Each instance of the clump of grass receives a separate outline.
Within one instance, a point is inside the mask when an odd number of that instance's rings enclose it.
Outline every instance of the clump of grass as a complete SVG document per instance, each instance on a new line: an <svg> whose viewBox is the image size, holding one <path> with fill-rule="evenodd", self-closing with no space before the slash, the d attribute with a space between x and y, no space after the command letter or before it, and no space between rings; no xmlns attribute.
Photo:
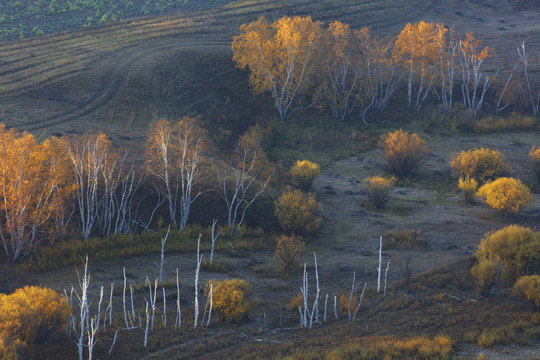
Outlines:
<svg viewBox="0 0 540 360"><path fill-rule="evenodd" d="M481 119L474 123L473 128L475 132L482 133L495 133L502 132L521 131L534 130L536 126L536 121L533 117L520 115L514 112L508 117L497 117L489 116Z"/></svg>
<svg viewBox="0 0 540 360"><path fill-rule="evenodd" d="M230 263L217 261L211 261L208 259L203 259L201 266L202 269L209 272L213 272L226 273L232 270L232 266Z"/></svg>
<svg viewBox="0 0 540 360"><path fill-rule="evenodd" d="M383 236L385 248L410 248L414 247L423 246L425 242L421 235L421 229L395 229L385 233Z"/></svg>

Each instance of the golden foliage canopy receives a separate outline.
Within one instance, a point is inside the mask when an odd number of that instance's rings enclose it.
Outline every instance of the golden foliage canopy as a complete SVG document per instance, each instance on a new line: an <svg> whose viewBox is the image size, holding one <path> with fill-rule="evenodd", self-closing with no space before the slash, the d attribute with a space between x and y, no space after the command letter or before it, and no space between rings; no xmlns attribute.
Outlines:
<svg viewBox="0 0 540 360"><path fill-rule="evenodd" d="M269 24L263 17L249 24L243 24L240 28L240 35L234 37L232 45L233 59L241 69L250 68L250 83L255 94L270 91L275 101L275 105L282 119L288 118L295 108L294 104L301 95L305 95L308 87L312 86L311 79L317 67L317 55L320 51L320 45L322 34L321 22L314 21L309 17L291 17L285 16Z"/></svg>
<svg viewBox="0 0 540 360"><path fill-rule="evenodd" d="M477 195L485 201L490 207L504 215L508 215L515 214L519 211L521 207L529 205L532 201L533 197L528 187L519 180L513 178L503 177L495 180L484 185L478 190Z"/></svg>

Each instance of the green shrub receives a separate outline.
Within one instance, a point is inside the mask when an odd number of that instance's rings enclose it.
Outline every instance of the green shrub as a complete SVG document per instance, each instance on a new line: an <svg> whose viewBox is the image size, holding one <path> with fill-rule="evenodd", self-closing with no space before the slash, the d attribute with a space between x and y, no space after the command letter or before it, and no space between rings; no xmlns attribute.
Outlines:
<svg viewBox="0 0 540 360"><path fill-rule="evenodd" d="M512 178L503 177L487 183L480 188L477 193L477 196L481 198L493 209L506 216L517 213L521 207L529 205L532 202L533 198L528 187L523 184L520 180Z"/></svg>
<svg viewBox="0 0 540 360"><path fill-rule="evenodd" d="M313 193L306 194L299 190L293 190L289 189L278 198L275 204L275 214L282 228L289 234L303 235L309 235L317 232L321 224L322 220L318 213L320 210L320 204L317 202Z"/></svg>
<svg viewBox="0 0 540 360"><path fill-rule="evenodd" d="M536 275L523 276L517 279L516 283L514 284L513 291L514 295L522 297L532 303L536 308L540 308L540 274L534 274Z"/></svg>
<svg viewBox="0 0 540 360"><path fill-rule="evenodd" d="M294 184L299 188L306 191L309 190L314 179L320 175L320 166L316 163L311 162L307 160L303 160L301 161L297 161L293 167L291 167L291 173L293 180Z"/></svg>
<svg viewBox="0 0 540 360"><path fill-rule="evenodd" d="M428 150L425 145L425 141L420 138L414 133L410 134L401 130L390 132L382 136L379 142L379 146L382 147L383 151L382 157L385 162L386 169L399 177L407 176L408 175L417 168L423 158L428 154Z"/></svg>
<svg viewBox="0 0 540 360"><path fill-rule="evenodd" d="M282 235L277 239L276 249L274 254L280 263L280 267L281 271L285 273L289 273L297 267L297 263L298 257L304 248L304 244L301 237L295 236L290 236Z"/></svg>
<svg viewBox="0 0 540 360"><path fill-rule="evenodd" d="M366 189L368 197L370 201L375 207L380 208L384 207L390 198L390 193L393 187L395 181L394 177L390 178L386 178L378 176L371 176L373 177L366 178L363 183L365 189Z"/></svg>
<svg viewBox="0 0 540 360"><path fill-rule="evenodd" d="M222 281L210 280L205 287L205 295L209 297L210 287L211 283L213 286L213 307L216 311L218 315L222 317L225 322L236 322L248 315L252 307L248 298L251 293L252 286L249 282L239 279L227 279Z"/></svg>
<svg viewBox="0 0 540 360"><path fill-rule="evenodd" d="M450 163L450 165L455 175L464 178L474 178L480 183L484 183L489 180L493 180L499 177L507 175L511 170L510 166L505 161L501 152L497 150L492 150L485 148L480 148L466 151L462 151L459 155L453 157Z"/></svg>

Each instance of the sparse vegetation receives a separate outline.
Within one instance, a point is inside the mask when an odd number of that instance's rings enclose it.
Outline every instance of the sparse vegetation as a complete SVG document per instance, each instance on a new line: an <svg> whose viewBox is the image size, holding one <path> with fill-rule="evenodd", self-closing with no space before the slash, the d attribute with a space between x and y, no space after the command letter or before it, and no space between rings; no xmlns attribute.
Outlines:
<svg viewBox="0 0 540 360"><path fill-rule="evenodd" d="M282 272L286 274L290 273L297 268L298 264L298 258L304 248L304 243L301 237L294 236L281 235L278 239L276 244L275 257L279 260L280 264L280 268Z"/></svg>

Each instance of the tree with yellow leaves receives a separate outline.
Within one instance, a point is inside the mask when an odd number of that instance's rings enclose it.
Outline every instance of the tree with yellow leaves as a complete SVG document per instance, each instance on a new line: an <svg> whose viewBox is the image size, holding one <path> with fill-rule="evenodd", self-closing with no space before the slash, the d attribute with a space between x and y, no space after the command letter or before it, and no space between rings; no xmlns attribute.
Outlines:
<svg viewBox="0 0 540 360"><path fill-rule="evenodd" d="M309 17L291 17L285 16L270 24L262 16L256 21L249 24L243 24L240 28L240 35L234 37L232 45L233 59L240 69L250 68L250 84L255 94L263 93L268 91L272 94L277 111L282 119L287 119L296 110L300 107L300 98L308 94L307 90L312 84L313 77L319 66L322 32L321 23L313 20Z"/></svg>
<svg viewBox="0 0 540 360"><path fill-rule="evenodd" d="M407 94L408 106L413 106L419 111L421 104L426 98L438 72L435 71L438 58L437 47L437 25L433 23L428 23L421 21L414 24L408 23L397 37L395 42L394 57L396 61L401 63L407 74ZM415 98L413 105L413 97Z"/></svg>
<svg viewBox="0 0 540 360"><path fill-rule="evenodd" d="M492 80L489 75L485 75L481 71L481 67L485 59L493 56L493 50L487 46L482 49L480 40L475 39L472 33L467 33L464 39L459 41L459 56L458 69L461 74L462 80L461 86L464 106L472 110L476 116L482 106L485 94L491 85Z"/></svg>
<svg viewBox="0 0 540 360"><path fill-rule="evenodd" d="M55 139L47 140L40 144L36 140L34 136L28 133L19 133L13 129L6 131L3 123L0 127L0 193L1 209L0 234L6 255L10 256L14 261L27 256L37 243L49 235L51 220L59 215L61 208L67 206L66 201L73 188L63 156L56 145L59 140Z"/></svg>
<svg viewBox="0 0 540 360"><path fill-rule="evenodd" d="M349 25L337 21L330 24L328 28L324 33L324 37L322 73L321 92L323 97L330 105L334 117L343 120L347 114L353 110L355 103L355 95L357 94L362 74L358 57L360 54L357 44L356 37Z"/></svg>
<svg viewBox="0 0 540 360"><path fill-rule="evenodd" d="M190 117L183 117L178 123L173 124L165 120L160 120L152 127L146 148L147 168L152 175L161 180L162 184L161 190L168 202L170 221L177 226L180 231L188 221L192 203L201 193L194 193L194 187L199 178L201 171L201 164L204 160L205 153L208 148L205 135L202 129L197 125L196 120ZM176 215L179 209L180 218Z"/></svg>
<svg viewBox="0 0 540 360"><path fill-rule="evenodd" d="M245 134L240 137L236 148L229 160L229 164L222 169L218 169L217 174L221 193L226 204L228 212L228 223L231 227L231 234L235 234L244 221L247 210L254 202L267 188L274 173L263 149L261 144L262 140L262 136L255 127Z"/></svg>

